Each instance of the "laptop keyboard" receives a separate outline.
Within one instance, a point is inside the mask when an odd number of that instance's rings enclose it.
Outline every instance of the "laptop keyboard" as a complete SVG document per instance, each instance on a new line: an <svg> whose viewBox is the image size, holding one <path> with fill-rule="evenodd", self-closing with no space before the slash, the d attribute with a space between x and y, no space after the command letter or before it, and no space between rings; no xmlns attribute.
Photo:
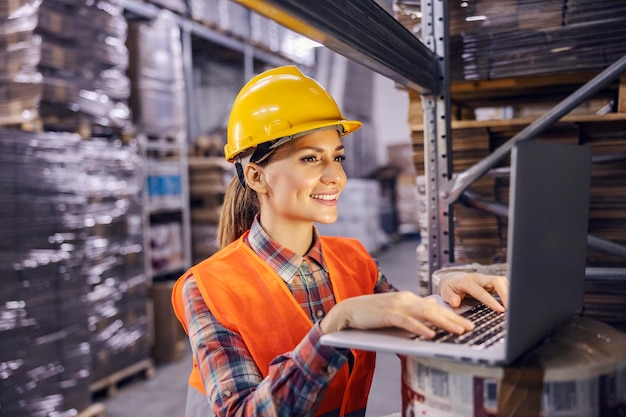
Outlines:
<svg viewBox="0 0 626 417"><path fill-rule="evenodd" d="M503 340L506 332L504 325L505 314L496 312L483 304L480 304L461 314L474 323L475 327L473 330L459 335L437 328L432 328L438 332L433 338L429 339L419 336L414 339L418 341L429 341L439 343L451 343L468 345L477 349L483 349Z"/></svg>

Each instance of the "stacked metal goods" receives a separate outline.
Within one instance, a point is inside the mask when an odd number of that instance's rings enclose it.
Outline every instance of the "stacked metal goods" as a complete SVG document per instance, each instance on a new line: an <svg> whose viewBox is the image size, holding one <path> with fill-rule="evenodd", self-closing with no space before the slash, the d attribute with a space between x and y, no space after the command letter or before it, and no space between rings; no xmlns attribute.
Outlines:
<svg viewBox="0 0 626 417"><path fill-rule="evenodd" d="M224 160L223 156L208 156L206 157L191 157L189 163L190 197L192 228L192 259L194 263L199 262L215 253L218 249L217 236L217 228L227 186L234 174L232 165Z"/></svg>

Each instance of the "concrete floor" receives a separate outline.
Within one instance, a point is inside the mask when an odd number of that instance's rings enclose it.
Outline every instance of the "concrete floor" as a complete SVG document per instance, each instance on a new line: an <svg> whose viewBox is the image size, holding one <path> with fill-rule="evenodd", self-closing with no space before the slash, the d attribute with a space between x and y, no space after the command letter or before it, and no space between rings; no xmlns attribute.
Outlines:
<svg viewBox="0 0 626 417"><path fill-rule="evenodd" d="M191 355L189 350L184 358L176 362L157 366L156 371L150 379L134 383L124 387L113 397L104 401L107 417L133 417L139 415L155 417L183 417L187 387L186 383L191 362ZM400 388L401 384L401 367L398 357L392 354L378 353L376 370L369 399L366 417L381 417L400 413L402 408ZM392 245L377 257L381 269L392 283L399 289L418 292L416 249L418 241L414 239L406 239Z"/></svg>

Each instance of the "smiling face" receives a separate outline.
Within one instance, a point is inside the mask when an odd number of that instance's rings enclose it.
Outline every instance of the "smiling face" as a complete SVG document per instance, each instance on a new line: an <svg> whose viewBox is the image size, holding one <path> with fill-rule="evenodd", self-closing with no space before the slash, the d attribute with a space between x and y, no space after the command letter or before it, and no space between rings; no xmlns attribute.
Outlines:
<svg viewBox="0 0 626 417"><path fill-rule="evenodd" d="M261 224L272 235L271 230L293 231L311 230L312 222L331 223L337 220L337 200L346 183L346 175L342 165L345 151L337 131L332 128L315 132L290 141L276 149L271 156L268 164L261 167L253 167L259 172L249 184L257 191L261 205Z"/></svg>

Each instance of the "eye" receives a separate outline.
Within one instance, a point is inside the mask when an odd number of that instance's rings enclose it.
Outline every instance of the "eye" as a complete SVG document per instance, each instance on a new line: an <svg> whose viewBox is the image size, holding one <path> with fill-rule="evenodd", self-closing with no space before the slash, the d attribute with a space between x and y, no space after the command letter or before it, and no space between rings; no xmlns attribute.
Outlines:
<svg viewBox="0 0 626 417"><path fill-rule="evenodd" d="M335 161L340 162L342 162L346 160L346 156L344 155L340 155L335 157Z"/></svg>
<svg viewBox="0 0 626 417"><path fill-rule="evenodd" d="M313 155L309 155L311 156L306 156L301 158L301 161L306 162L313 162L317 161L317 157Z"/></svg>

